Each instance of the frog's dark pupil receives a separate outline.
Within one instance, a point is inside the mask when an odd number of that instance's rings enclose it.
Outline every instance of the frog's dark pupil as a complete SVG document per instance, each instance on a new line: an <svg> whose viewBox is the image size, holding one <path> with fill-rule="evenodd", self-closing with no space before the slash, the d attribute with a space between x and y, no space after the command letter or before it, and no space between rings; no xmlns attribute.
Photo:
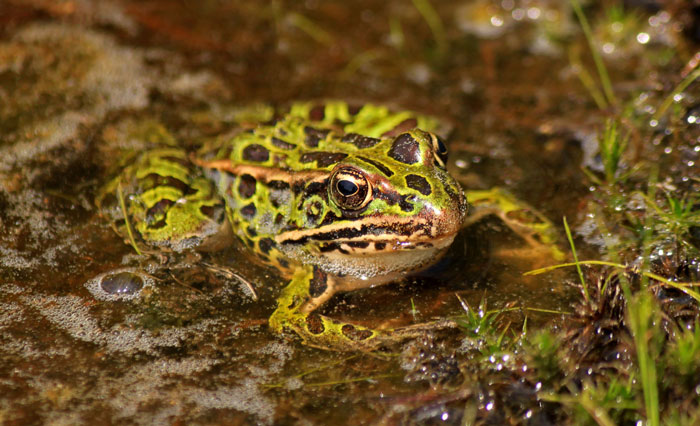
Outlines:
<svg viewBox="0 0 700 426"><path fill-rule="evenodd" d="M443 154L447 152L447 150L446 146L442 140L440 139L442 138L437 137L437 141L439 153Z"/></svg>
<svg viewBox="0 0 700 426"><path fill-rule="evenodd" d="M338 191L345 196L350 196L356 193L359 189L356 184L349 180L340 180L337 184Z"/></svg>

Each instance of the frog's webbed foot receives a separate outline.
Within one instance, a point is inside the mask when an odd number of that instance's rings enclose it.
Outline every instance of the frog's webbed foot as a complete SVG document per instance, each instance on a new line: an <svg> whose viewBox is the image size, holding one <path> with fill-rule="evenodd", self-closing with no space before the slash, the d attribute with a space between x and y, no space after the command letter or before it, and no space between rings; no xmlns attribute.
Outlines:
<svg viewBox="0 0 700 426"><path fill-rule="evenodd" d="M301 337L305 344L326 349L349 350L365 349L370 350L378 346L378 339L384 332L342 322L312 312L327 301L336 292L334 280L318 268L307 266L297 271L288 286L284 288L278 300L278 306L269 321L273 331L279 333L286 329L291 330Z"/></svg>
<svg viewBox="0 0 700 426"><path fill-rule="evenodd" d="M378 330L338 320L313 312L334 295L337 291L333 277L326 274L316 267L308 266L297 272L290 283L283 291L278 300L278 307L270 318L270 325L273 331L279 333L286 329L291 330L301 337L304 343L310 346L341 351L370 351L386 345L398 343L404 340L421 336L429 330L454 327L452 320L385 330Z"/></svg>
<svg viewBox="0 0 700 426"><path fill-rule="evenodd" d="M562 260L565 256L556 245L557 237L553 223L541 213L503 189L496 187L488 190L466 191L467 199L474 207L474 211L464 222L463 227L467 227L490 215L496 216L515 233L520 236L531 249L540 252L548 252L557 260Z"/></svg>

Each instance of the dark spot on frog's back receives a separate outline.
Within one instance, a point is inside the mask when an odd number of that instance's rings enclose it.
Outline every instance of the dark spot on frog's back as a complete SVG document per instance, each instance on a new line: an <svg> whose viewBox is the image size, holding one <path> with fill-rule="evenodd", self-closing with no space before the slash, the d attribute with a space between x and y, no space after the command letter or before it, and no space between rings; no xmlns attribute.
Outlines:
<svg viewBox="0 0 700 426"><path fill-rule="evenodd" d="M394 174L390 169L379 162L370 159L362 156L357 156L357 158L365 162L374 166L375 167L386 176L390 177Z"/></svg>
<svg viewBox="0 0 700 426"><path fill-rule="evenodd" d="M414 210L414 205L411 201L414 197L410 195L405 195L401 197L399 201L399 205L402 210L406 212L410 212Z"/></svg>
<svg viewBox="0 0 700 426"><path fill-rule="evenodd" d="M274 247L275 247L275 241L270 238L265 237L267 238L262 238L258 243L259 248L261 252L265 254L269 254L270 250Z"/></svg>
<svg viewBox="0 0 700 426"><path fill-rule="evenodd" d="M249 237L253 238L257 237L258 234L256 229L254 227L250 226L247 229L246 227L246 231Z"/></svg>
<svg viewBox="0 0 700 426"><path fill-rule="evenodd" d="M455 190L449 183L445 182L443 182L443 187L445 191L451 199L456 199L460 198L459 191L460 190Z"/></svg>
<svg viewBox="0 0 700 426"><path fill-rule="evenodd" d="M326 291L327 287L327 282L328 278L327 274L318 267L314 267L313 276L309 284L309 292L312 297L318 297Z"/></svg>
<svg viewBox="0 0 700 426"><path fill-rule="evenodd" d="M276 259L277 263L283 268L289 268L290 266L289 262L283 258L282 258L278 256Z"/></svg>
<svg viewBox="0 0 700 426"><path fill-rule="evenodd" d="M311 333L317 335L322 333L326 330L321 319L317 314L311 314L306 318L307 328Z"/></svg>
<svg viewBox="0 0 700 426"><path fill-rule="evenodd" d="M340 244L332 242L333 243L328 243L319 245L319 251L322 253L326 253L336 251L340 251Z"/></svg>
<svg viewBox="0 0 700 426"><path fill-rule="evenodd" d="M218 204L214 206L201 206L199 209L201 213L205 216L218 223L222 222L224 218L224 210L222 205Z"/></svg>
<svg viewBox="0 0 700 426"><path fill-rule="evenodd" d="M305 139L305 143L308 147L313 148L317 148L321 140L325 139L327 135L330 131L326 129L319 129L308 126L304 126Z"/></svg>
<svg viewBox="0 0 700 426"><path fill-rule="evenodd" d="M288 182L280 180L270 180L267 185L271 188L277 190L289 190L290 186Z"/></svg>
<svg viewBox="0 0 700 426"><path fill-rule="evenodd" d="M251 219L255 216L256 212L256 208L254 204L252 203L242 207L240 210L240 212L243 217L247 219Z"/></svg>
<svg viewBox="0 0 700 426"><path fill-rule="evenodd" d="M405 164L414 164L419 162L421 158L420 145L410 134L404 133L395 139L388 153L389 156L394 159Z"/></svg>
<svg viewBox="0 0 700 426"><path fill-rule="evenodd" d="M323 168L337 163L347 157L347 154L343 153L323 152L308 152L303 154L300 158L300 163L308 163L316 161L318 167Z"/></svg>
<svg viewBox="0 0 700 426"><path fill-rule="evenodd" d="M315 194L319 194L321 195L325 193L327 185L327 181L325 180L322 182L312 182L310 183L304 188L304 192L306 196L312 195Z"/></svg>
<svg viewBox="0 0 700 426"><path fill-rule="evenodd" d="M309 119L313 121L322 121L325 117L325 105L315 105L309 112Z"/></svg>
<svg viewBox="0 0 700 426"><path fill-rule="evenodd" d="M245 174L240 177L240 179L238 187L238 191L240 196L245 199L249 198L255 194L256 190L256 185L257 181L254 177L248 174Z"/></svg>
<svg viewBox="0 0 700 426"><path fill-rule="evenodd" d="M161 228L165 223L164 218L167 211L175 202L167 199L161 199L147 210L146 215L146 222L149 228Z"/></svg>
<svg viewBox="0 0 700 426"><path fill-rule="evenodd" d="M427 196L431 194L432 190L431 186L427 180L423 177L418 175L410 174L405 177L406 183L408 187L414 189Z"/></svg>
<svg viewBox="0 0 700 426"><path fill-rule="evenodd" d="M363 249L368 247L370 243L366 242L349 242L346 244L350 247Z"/></svg>
<svg viewBox="0 0 700 426"><path fill-rule="evenodd" d="M353 144L360 149L364 149L372 147L379 143L381 140L379 139L365 136L355 133L348 133L342 137L341 141L345 143Z"/></svg>
<svg viewBox="0 0 700 426"><path fill-rule="evenodd" d="M356 341L366 340L372 336L372 331L366 329L362 329L354 326L350 324L346 324L342 326L341 331L345 336L351 340Z"/></svg>
<svg viewBox="0 0 700 426"><path fill-rule="evenodd" d="M252 144L244 147L242 154L242 158L247 161L258 162L264 162L268 161L269 157L269 152L266 148L261 145L257 144Z"/></svg>
<svg viewBox="0 0 700 426"><path fill-rule="evenodd" d="M292 150L297 147L296 146L296 145L275 137L271 137L271 143L275 146L281 149L286 150Z"/></svg>
<svg viewBox="0 0 700 426"><path fill-rule="evenodd" d="M182 192L183 195L190 195L197 192L197 191L184 182L176 178L169 176L162 176L156 173L151 173L140 179L140 186L145 190L151 189L160 186L167 186L172 187Z"/></svg>

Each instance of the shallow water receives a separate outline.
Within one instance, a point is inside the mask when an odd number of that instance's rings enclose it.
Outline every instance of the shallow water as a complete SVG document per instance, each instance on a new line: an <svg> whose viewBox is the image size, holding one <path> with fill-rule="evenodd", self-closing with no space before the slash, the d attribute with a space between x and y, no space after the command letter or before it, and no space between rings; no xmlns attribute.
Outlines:
<svg viewBox="0 0 700 426"><path fill-rule="evenodd" d="M458 421L453 401L466 397L457 391L430 393L431 387L459 376L454 360L468 347L459 331L440 332L381 354L341 354L302 346L294 336L280 337L268 332L267 321L283 283L273 271L246 262L243 248L236 246L204 258L211 263L230 266L254 287L259 299L237 278L205 273L196 258L183 259L179 267L164 270L154 259L146 270L131 268L136 255L109 227L93 206L95 191L117 161L120 149L137 148L166 127L184 147L193 147L204 138L231 131L243 107L259 103L281 105L296 100L329 98L384 103L429 113L452 123L450 170L466 189L506 188L559 224L563 215L576 222L588 188L580 166L591 159L584 143L594 135L602 116L572 70L562 39L572 38L577 28L569 10L558 2L438 2L444 32L433 32L413 4L405 2L201 2L76 2L8 1L0 12L0 230L0 421L10 424L49 423L70 424L94 421L101 423L323 423L376 423ZM322 310L327 314L373 326L398 326L458 315L463 311L456 294L475 307L485 297L490 308L518 307L567 312L576 291L565 283L574 277L565 272L524 278L521 272L554 263L552 256L529 256L520 239L493 217L463 230L445 260L430 275L337 297ZM527 318L532 327L559 321L559 314L520 310L511 315L515 329ZM435 371L421 373L415 354L423 348L437 356ZM609 58L614 75L621 80L634 72L621 58ZM634 53L634 43L619 55Z"/></svg>

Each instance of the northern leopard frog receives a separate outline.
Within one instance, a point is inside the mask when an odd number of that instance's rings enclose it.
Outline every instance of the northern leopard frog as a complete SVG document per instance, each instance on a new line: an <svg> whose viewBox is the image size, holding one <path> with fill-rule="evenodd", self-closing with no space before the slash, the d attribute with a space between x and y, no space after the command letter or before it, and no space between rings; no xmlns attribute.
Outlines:
<svg viewBox="0 0 700 426"><path fill-rule="evenodd" d="M192 248L211 250L222 246L222 235L234 233L258 258L278 269L281 276L290 281L278 299L278 306L268 322L274 331L293 330L309 345L338 349L365 349L375 347L392 336L392 331L381 331L342 322L313 312L336 293L384 284L424 269L436 262L452 243L467 214L467 201L459 184L446 172L447 147L438 134L441 124L433 118L407 111L393 112L382 106L366 104L354 109L345 102L296 103L277 118L219 140L190 155L171 145L144 152L98 195L98 205L119 224L118 231L148 245L176 251Z"/></svg>

